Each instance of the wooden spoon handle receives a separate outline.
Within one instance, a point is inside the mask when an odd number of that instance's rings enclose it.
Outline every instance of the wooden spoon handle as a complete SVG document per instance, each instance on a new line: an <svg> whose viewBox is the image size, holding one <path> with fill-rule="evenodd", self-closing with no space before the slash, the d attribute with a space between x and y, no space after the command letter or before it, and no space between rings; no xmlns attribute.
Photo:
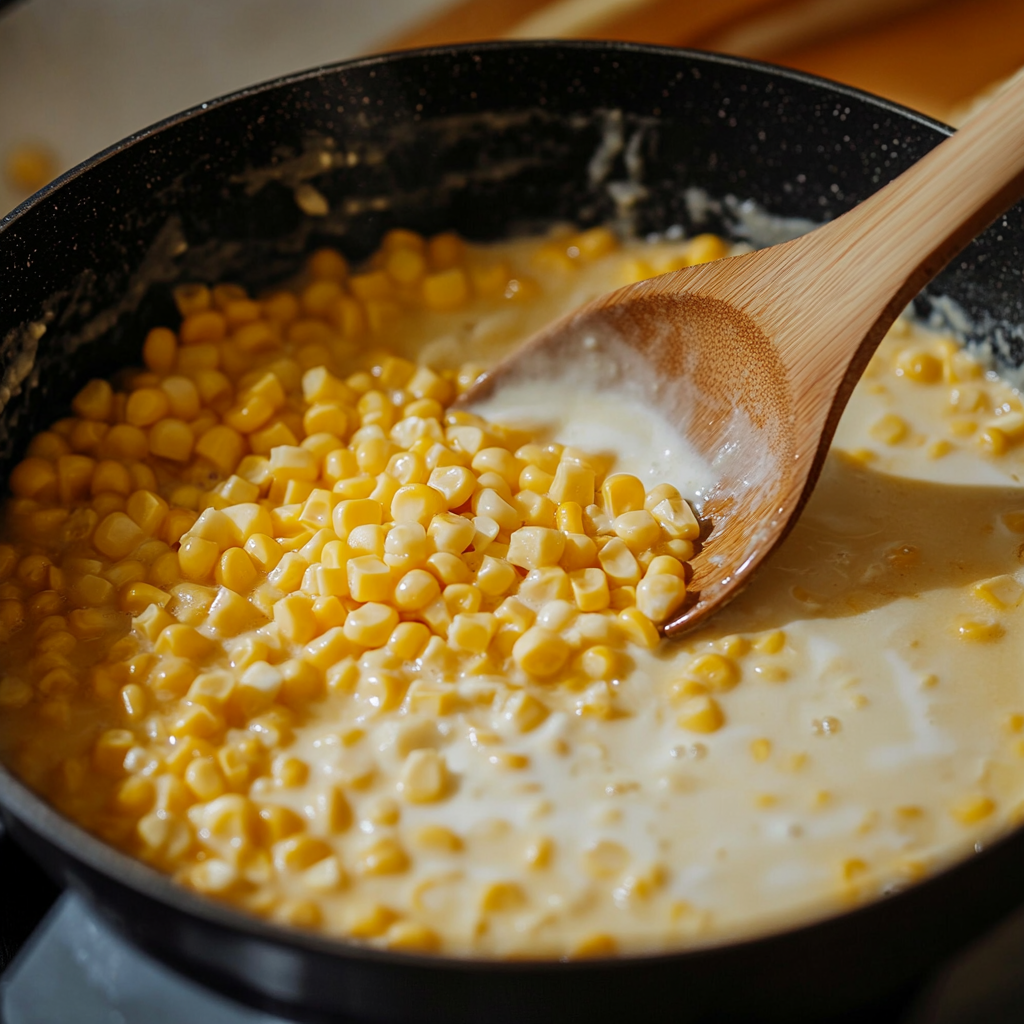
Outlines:
<svg viewBox="0 0 1024 1024"><path fill-rule="evenodd" d="M776 337L780 353L793 372L798 390L819 390L826 377L853 377L850 389L887 328L909 301L979 232L1024 194L1024 71L991 102L958 131L904 173L847 214L791 244L783 323ZM812 339L821 346L823 321L839 326L810 360L804 342Z"/></svg>

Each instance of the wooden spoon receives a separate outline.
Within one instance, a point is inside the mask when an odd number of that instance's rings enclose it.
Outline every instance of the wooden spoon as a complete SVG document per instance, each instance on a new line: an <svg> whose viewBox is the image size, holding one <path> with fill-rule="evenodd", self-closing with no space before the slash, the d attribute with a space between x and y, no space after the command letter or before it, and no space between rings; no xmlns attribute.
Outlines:
<svg viewBox="0 0 1024 1024"><path fill-rule="evenodd" d="M736 596L795 523L816 482L841 413L862 372L889 326L911 300L969 241L1024 194L1024 72L960 130L893 181L848 213L791 242L660 276L610 293L542 331L475 385L459 402L466 407L491 395L506 382L562 376L571 388L574 360L603 358L607 377L644 375L658 382L649 397L686 436L696 451L715 467L719 483L702 503L701 516L710 526L694 559L687 603L661 629L668 636L692 629Z"/></svg>

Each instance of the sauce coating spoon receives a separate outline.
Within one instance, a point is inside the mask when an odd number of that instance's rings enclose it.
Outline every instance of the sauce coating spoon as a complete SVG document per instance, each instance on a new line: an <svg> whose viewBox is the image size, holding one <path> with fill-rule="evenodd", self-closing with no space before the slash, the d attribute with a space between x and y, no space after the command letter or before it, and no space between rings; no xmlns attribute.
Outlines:
<svg viewBox="0 0 1024 1024"><path fill-rule="evenodd" d="M910 300L972 239L1024 194L1024 76L1022 72L961 129L890 183L846 214L790 242L656 277L605 295L540 332L483 378L459 400L462 407L486 399L506 383L557 377L571 385L572 360L598 360L609 387L641 374L658 382L648 397L716 471L718 483L704 499L699 512L707 527L692 564L687 601L661 628L667 636L691 630L736 596L795 523L814 488L843 408L882 337Z"/></svg>

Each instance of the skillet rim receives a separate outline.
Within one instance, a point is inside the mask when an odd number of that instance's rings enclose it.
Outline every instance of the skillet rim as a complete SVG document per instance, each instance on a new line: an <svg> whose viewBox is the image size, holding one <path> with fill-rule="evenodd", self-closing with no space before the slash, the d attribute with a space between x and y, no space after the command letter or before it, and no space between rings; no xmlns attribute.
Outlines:
<svg viewBox="0 0 1024 1024"><path fill-rule="evenodd" d="M670 951L641 952L586 959L518 958L510 959L397 952L275 923L187 889L169 876L95 836L56 809L0 762L0 816L13 816L20 826L60 851L62 856L147 899L226 931L239 932L269 944L297 948L307 953L458 973L499 972L503 974L604 971L696 961L726 952L750 953L787 937L808 937L841 921L857 922L879 912L880 906L898 904L912 894L921 895L972 867L978 857L990 858L998 851L1017 844L1024 850L1024 823L925 878L856 907L825 913L784 926ZM246 98L352 70L361 70L439 57L546 50L568 52L593 51L683 58L705 65L758 72L769 78L795 81L918 124L940 136L950 136L954 130L949 125L883 97L811 74L751 59L685 48L610 40L541 40L481 42L398 50L318 66L252 85L195 105L124 137L60 175L0 219L0 240L13 225L68 184L122 152L202 115ZM109 919L111 911L80 885L73 874L64 871L66 883L80 892Z"/></svg>

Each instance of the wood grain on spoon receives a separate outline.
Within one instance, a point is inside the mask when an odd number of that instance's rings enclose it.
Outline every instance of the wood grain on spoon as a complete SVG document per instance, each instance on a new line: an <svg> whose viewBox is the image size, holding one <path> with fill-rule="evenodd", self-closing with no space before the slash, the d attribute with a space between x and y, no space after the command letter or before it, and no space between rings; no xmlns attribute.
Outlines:
<svg viewBox="0 0 1024 1024"><path fill-rule="evenodd" d="M605 346L619 373L631 372L620 356L624 346L652 364L659 384L651 398L720 474L719 484L700 509L710 528L693 560L689 601L662 629L668 636L692 629L738 594L796 521L814 486L844 406L884 333L909 301L977 234L1024 194L1024 74L1016 76L989 106L910 169L850 212L798 239L766 249L657 277L606 295L541 332L485 377L461 400L464 406L485 398L507 381L560 372L571 387L573 359Z"/></svg>

